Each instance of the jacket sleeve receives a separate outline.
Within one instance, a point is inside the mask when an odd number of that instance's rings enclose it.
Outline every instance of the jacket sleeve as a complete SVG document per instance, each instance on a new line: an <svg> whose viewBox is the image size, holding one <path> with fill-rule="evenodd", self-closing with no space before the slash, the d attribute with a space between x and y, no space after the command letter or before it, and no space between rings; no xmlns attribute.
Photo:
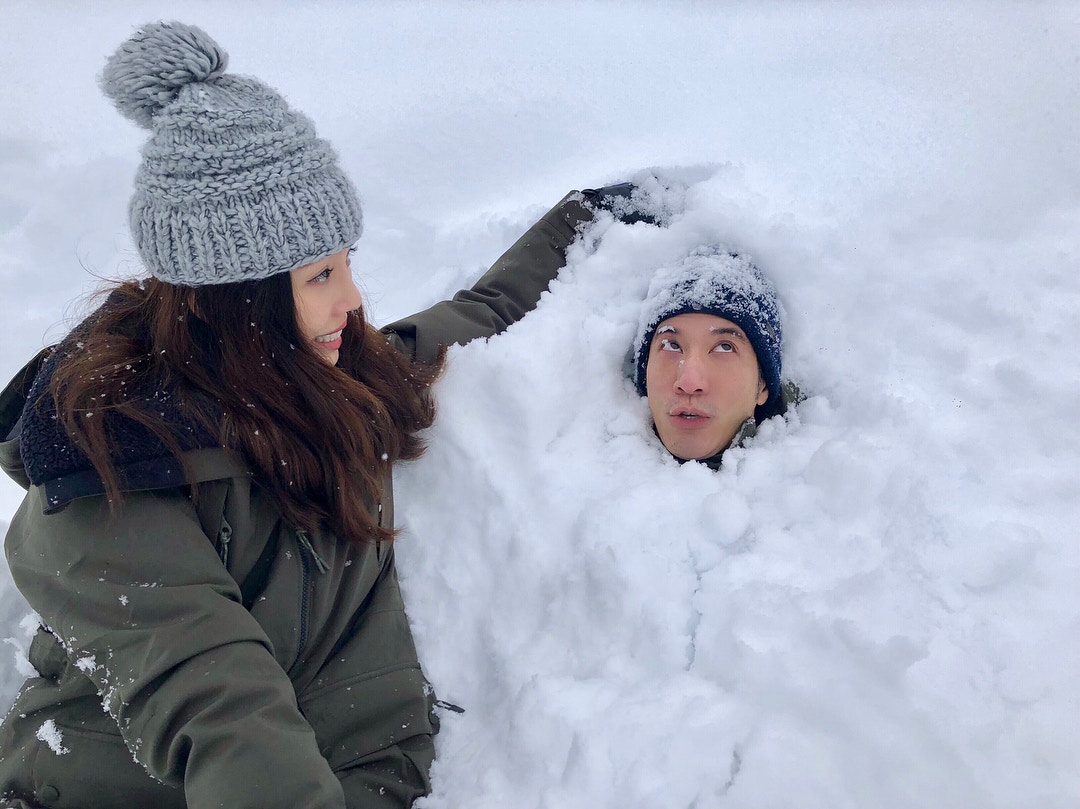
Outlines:
<svg viewBox="0 0 1080 809"><path fill-rule="evenodd" d="M78 499L58 514L42 515L40 487L33 487L13 521L5 544L11 572L20 589L63 645L71 662L92 678L135 759L156 779L182 789L190 807L344 809L343 789L319 749L312 729L299 710L291 682L272 654L268 637L240 601L240 593L202 529L187 497L180 490L128 494L119 513L110 519L101 497Z"/></svg>
<svg viewBox="0 0 1080 809"><path fill-rule="evenodd" d="M594 214L583 203L580 192L571 192L549 211L506 251L471 289L458 292L451 300L438 303L424 311L386 326L383 330L398 341L398 347L414 359L424 362L434 361L442 347L455 343L464 344L475 338L494 336L535 308L540 297L565 263L566 250L576 237L578 225L591 220Z"/></svg>

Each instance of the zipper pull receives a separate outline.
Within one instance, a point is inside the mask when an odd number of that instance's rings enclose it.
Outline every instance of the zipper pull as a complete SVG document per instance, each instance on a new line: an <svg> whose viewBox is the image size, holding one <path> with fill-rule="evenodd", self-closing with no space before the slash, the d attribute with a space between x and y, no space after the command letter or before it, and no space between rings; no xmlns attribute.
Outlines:
<svg viewBox="0 0 1080 809"><path fill-rule="evenodd" d="M377 503L377 515L379 527L382 527L383 521L383 506L381 500ZM376 552L376 558L377 562L381 562L381 541L377 539L375 544Z"/></svg>
<svg viewBox="0 0 1080 809"><path fill-rule="evenodd" d="M299 543L303 548L307 550L315 562L318 569L321 574L325 574L330 570L330 566L323 560L315 550L305 529L296 529L296 535Z"/></svg>
<svg viewBox="0 0 1080 809"><path fill-rule="evenodd" d="M437 698L433 703L435 707L442 708L460 714L464 714L465 709L457 705Z"/></svg>
<svg viewBox="0 0 1080 809"><path fill-rule="evenodd" d="M230 543L232 535L232 529L228 522L222 516L222 523L219 532L219 538L220 546L219 555L223 565L227 567L230 547Z"/></svg>

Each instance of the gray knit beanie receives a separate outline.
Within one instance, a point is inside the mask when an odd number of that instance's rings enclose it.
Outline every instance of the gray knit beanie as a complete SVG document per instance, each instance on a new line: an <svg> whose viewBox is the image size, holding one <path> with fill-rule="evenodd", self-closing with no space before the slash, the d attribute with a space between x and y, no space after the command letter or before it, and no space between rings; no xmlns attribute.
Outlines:
<svg viewBox="0 0 1080 809"><path fill-rule="evenodd" d="M224 73L228 56L202 29L176 22L162 22L145 25L109 58L100 79L102 89L124 115L152 132L143 150L129 209L131 234L146 267L154 277L172 284L194 286L262 279L321 259L351 246L362 234L362 214L356 191L338 165L335 152L327 141L318 138L311 120L289 106L278 93L255 78Z"/></svg>
<svg viewBox="0 0 1080 809"><path fill-rule="evenodd" d="M633 381L640 396L646 396L646 369L651 342L658 326L664 320L685 313L713 314L731 321L743 330L752 346L772 401L777 402L781 394L783 309L774 286L749 258L720 246L712 245L698 248L681 260L661 268L653 277L639 316L639 325L633 347Z"/></svg>

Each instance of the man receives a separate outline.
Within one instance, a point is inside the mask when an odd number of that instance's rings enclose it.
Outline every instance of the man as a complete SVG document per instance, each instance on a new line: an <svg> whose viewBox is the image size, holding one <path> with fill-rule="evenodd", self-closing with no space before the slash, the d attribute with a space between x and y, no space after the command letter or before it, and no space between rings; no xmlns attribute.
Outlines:
<svg viewBox="0 0 1080 809"><path fill-rule="evenodd" d="M678 459L702 461L716 469L723 452L753 435L759 422L784 412L799 396L793 384L781 384L782 310L774 286L747 257L718 247L700 247L682 260L659 270L652 281L641 311L637 335L633 347L633 379L638 392L647 398L656 433L668 451Z"/></svg>
<svg viewBox="0 0 1080 809"><path fill-rule="evenodd" d="M718 246L703 246L676 263L661 268L653 278L640 312L639 327L631 352L629 373L640 395L647 397L656 433L668 451L678 459L701 461L716 469L725 450L753 436L760 421L785 412L788 406L801 402L802 395L792 382L782 382L782 309L774 285L747 257ZM581 192L591 210L606 210L625 223L667 224L673 212L660 195L631 182ZM650 178L653 185L664 188L658 178Z"/></svg>

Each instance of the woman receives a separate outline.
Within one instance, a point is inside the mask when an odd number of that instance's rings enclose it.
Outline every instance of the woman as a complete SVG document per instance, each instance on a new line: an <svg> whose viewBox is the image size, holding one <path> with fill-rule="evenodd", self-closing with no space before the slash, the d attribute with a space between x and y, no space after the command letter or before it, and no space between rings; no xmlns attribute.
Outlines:
<svg viewBox="0 0 1080 809"><path fill-rule="evenodd" d="M5 541L14 581L43 620L29 654L38 676L26 681L0 731L0 807L313 807L402 807L426 792L438 720L405 617L393 563L392 463L421 453L417 433L434 419L428 389L439 370L444 345L496 333L531 309L559 268L577 225L593 215L571 194L520 239L472 289L379 333L366 323L349 267L350 249L362 233L360 204L331 147L276 92L255 79L225 73L226 54L200 29L175 23L146 25L107 62L101 86L123 113L150 129L130 208L132 236L151 278L117 285L102 305L54 350L41 353L0 396L0 465L29 490Z"/></svg>

